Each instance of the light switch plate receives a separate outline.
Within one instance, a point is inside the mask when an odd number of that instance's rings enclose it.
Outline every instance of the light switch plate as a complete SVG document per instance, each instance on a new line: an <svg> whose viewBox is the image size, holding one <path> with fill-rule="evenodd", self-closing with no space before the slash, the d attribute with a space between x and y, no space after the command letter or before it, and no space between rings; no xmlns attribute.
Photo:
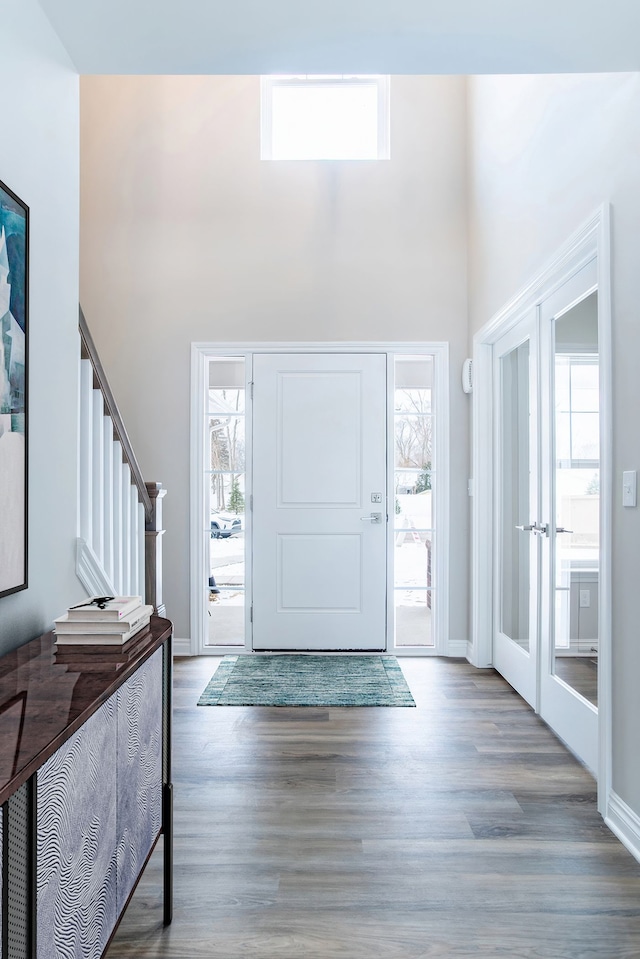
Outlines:
<svg viewBox="0 0 640 959"><path fill-rule="evenodd" d="M635 470L623 471L623 494L622 503L623 507L636 507L637 497L637 475Z"/></svg>

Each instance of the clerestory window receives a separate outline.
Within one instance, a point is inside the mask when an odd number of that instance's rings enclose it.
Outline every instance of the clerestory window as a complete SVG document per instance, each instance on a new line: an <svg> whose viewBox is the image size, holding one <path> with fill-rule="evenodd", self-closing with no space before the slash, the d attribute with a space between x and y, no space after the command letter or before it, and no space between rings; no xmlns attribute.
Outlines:
<svg viewBox="0 0 640 959"><path fill-rule="evenodd" d="M377 160L389 158L389 76L312 76L263 76L261 91L261 159L266 160Z"/></svg>

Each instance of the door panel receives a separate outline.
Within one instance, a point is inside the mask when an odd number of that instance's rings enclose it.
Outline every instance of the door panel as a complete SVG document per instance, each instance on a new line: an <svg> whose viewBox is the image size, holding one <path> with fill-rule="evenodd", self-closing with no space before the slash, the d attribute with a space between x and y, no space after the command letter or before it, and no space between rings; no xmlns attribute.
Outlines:
<svg viewBox="0 0 640 959"><path fill-rule="evenodd" d="M537 446L536 427L537 339L534 313L497 342L494 352L494 378L496 386L496 492L495 513L499 525L495 562L496 576L494 664L516 690L535 708L537 693L537 517Z"/></svg>
<svg viewBox="0 0 640 959"><path fill-rule="evenodd" d="M386 356L376 354L258 354L254 356L253 591L253 649L383 650L386 646ZM373 503L373 494L382 494L382 502Z"/></svg>
<svg viewBox="0 0 640 959"><path fill-rule="evenodd" d="M279 507L360 507L362 500L361 476L362 472L362 451L360 439L362 428L362 374L360 370L335 372L306 370L302 371L281 371L278 376L277 415L279 425L277 469L277 501Z"/></svg>
<svg viewBox="0 0 640 959"><path fill-rule="evenodd" d="M334 534L277 534L280 593L278 608L279 612L298 610L317 611L323 610L361 612L362 602L362 535L348 533Z"/></svg>

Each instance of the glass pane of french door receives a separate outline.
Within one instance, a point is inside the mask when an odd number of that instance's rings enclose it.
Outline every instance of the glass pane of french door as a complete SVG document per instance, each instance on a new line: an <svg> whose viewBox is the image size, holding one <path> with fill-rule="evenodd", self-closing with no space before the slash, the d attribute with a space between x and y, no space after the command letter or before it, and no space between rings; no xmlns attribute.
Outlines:
<svg viewBox="0 0 640 959"><path fill-rule="evenodd" d="M530 532L522 528L530 524L529 395L529 372L530 342L526 340L517 347L501 357L501 544L501 585L500 628L502 633L528 652L530 645Z"/></svg>
<svg viewBox="0 0 640 959"><path fill-rule="evenodd" d="M552 611L554 620L553 667L555 675L592 704L597 706L599 540L600 508L599 413L599 369L597 315L597 292L588 297L554 321L554 422L552 462L554 474L555 522L552 541L554 594Z"/></svg>

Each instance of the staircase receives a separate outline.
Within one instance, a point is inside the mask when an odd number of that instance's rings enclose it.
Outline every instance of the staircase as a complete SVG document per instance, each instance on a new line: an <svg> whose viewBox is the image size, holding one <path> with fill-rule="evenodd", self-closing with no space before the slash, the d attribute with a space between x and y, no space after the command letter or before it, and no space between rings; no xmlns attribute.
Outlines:
<svg viewBox="0 0 640 959"><path fill-rule="evenodd" d="M79 319L80 350L79 403L80 415L79 438L79 506L76 572L89 595L140 595L160 615L165 615L162 593L162 499L166 492L161 483L145 483L121 416L92 339L81 308Z"/></svg>

